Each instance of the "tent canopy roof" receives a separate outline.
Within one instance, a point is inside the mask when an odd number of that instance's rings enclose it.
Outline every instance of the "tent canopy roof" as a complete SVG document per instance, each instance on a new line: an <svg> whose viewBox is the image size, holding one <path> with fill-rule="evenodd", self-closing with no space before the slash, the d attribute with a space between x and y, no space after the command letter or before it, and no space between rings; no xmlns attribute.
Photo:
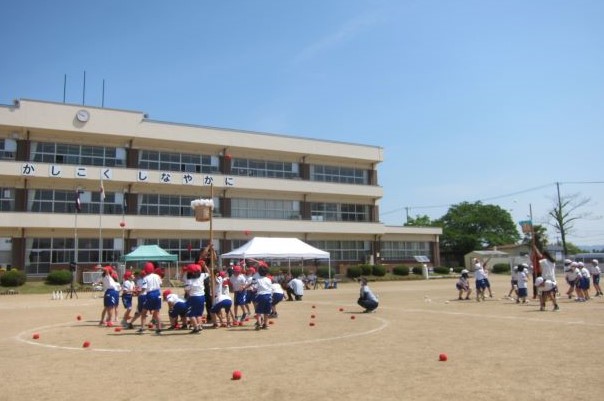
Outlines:
<svg viewBox="0 0 604 401"><path fill-rule="evenodd" d="M230 252L221 255L222 258L231 259L260 258L287 259L330 259L330 253L316 248L296 238L281 238L255 237L242 246Z"/></svg>
<svg viewBox="0 0 604 401"><path fill-rule="evenodd" d="M131 261L170 261L177 262L178 256L169 253L160 247L156 245L141 245L129 254L125 255L124 259L126 262Z"/></svg>

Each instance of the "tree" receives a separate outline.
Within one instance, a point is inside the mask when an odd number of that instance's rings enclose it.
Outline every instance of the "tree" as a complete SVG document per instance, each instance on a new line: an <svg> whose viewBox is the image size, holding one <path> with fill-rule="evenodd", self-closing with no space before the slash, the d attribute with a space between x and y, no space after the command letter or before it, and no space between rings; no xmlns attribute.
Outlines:
<svg viewBox="0 0 604 401"><path fill-rule="evenodd" d="M541 225L533 225L533 231L535 238L535 244L539 250L545 250L548 244L547 230L545 226ZM526 233L521 243L531 246L532 242L532 238L530 233Z"/></svg>
<svg viewBox="0 0 604 401"><path fill-rule="evenodd" d="M480 201L473 203L463 202L449 208L448 212L442 217L438 221L443 228L443 232L440 243L441 247L441 254L446 256L451 261L456 261L459 265L463 265L464 255L472 251L490 248L494 246L517 243L520 239L520 234L509 212L496 205L484 205Z"/></svg>
<svg viewBox="0 0 604 401"><path fill-rule="evenodd" d="M419 216L421 215L416 215L416 218L410 217L407 218L407 222L403 225L405 226L422 227L430 227L435 225L435 222L432 221L429 216L425 215Z"/></svg>
<svg viewBox="0 0 604 401"><path fill-rule="evenodd" d="M563 249L565 255L568 255L568 248L566 240L566 235L572 233L574 228L574 223L578 220L588 217L591 213L579 213L578 210L590 202L590 198L580 198L578 193L565 196L560 195L559 183L557 183L557 198L553 200L554 202L553 208L547 214L553 219L553 223L550 223L560 235Z"/></svg>

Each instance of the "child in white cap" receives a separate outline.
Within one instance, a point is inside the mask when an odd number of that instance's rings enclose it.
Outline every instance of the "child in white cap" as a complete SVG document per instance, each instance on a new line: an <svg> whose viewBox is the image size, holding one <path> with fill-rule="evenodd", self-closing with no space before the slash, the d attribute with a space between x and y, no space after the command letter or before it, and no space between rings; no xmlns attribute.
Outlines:
<svg viewBox="0 0 604 401"><path fill-rule="evenodd" d="M601 271L598 264L598 260L597 259L593 259L590 264L590 272L592 279L593 284L596 291L595 297L601 296L599 297L603 296L603 294L601 288L599 284Z"/></svg>
<svg viewBox="0 0 604 401"><path fill-rule="evenodd" d="M461 299L469 300L472 291L470 287L469 280L469 270L463 269L460 277L456 284L456 287L459 292L458 295L458 300L463 300ZM465 298L461 297L465 294Z"/></svg>
<svg viewBox="0 0 604 401"><path fill-rule="evenodd" d="M553 310L556 311L560 309L556 301L556 283L551 280L541 277L537 277L535 281L535 286L540 296L541 303L540 307L540 311L544 311L548 299L552 299L551 300L554 306Z"/></svg>

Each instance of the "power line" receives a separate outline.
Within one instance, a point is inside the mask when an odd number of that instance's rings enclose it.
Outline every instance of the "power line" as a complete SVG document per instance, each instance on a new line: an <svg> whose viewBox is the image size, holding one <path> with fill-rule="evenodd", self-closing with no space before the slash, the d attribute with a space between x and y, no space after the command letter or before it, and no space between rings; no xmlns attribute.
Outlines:
<svg viewBox="0 0 604 401"><path fill-rule="evenodd" d="M531 192L539 190L555 185L555 183L549 183L540 186L514 192L510 193L482 199L478 200L480 202L488 201L510 197L525 193ZM386 215L402 211L402 210L423 209L448 208L454 204L451 203L449 204L438 205L422 206L404 206L385 212L381 213L381 215Z"/></svg>

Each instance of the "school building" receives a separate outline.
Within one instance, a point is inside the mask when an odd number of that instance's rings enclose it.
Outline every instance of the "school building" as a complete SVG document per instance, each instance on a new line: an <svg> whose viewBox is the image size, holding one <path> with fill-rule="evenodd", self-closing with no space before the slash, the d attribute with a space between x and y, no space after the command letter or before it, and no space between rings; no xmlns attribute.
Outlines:
<svg viewBox="0 0 604 401"><path fill-rule="evenodd" d="M0 107L0 241L3 245L0 264L25 270L28 276L45 276L50 270L68 268L72 261L83 267L117 263L123 255L141 245L156 244L179 257L181 264L194 260L201 245L212 239L218 253L227 252L240 246L255 236L276 237L295 237L330 253L332 267L370 262L389 264L415 263L415 255L427 256L435 266L439 264L439 228L389 226L380 222L379 205L384 189L379 185L378 168L384 157L383 147L152 120L143 112L22 99ZM214 208L211 222L196 222L190 201L213 198Z"/></svg>

